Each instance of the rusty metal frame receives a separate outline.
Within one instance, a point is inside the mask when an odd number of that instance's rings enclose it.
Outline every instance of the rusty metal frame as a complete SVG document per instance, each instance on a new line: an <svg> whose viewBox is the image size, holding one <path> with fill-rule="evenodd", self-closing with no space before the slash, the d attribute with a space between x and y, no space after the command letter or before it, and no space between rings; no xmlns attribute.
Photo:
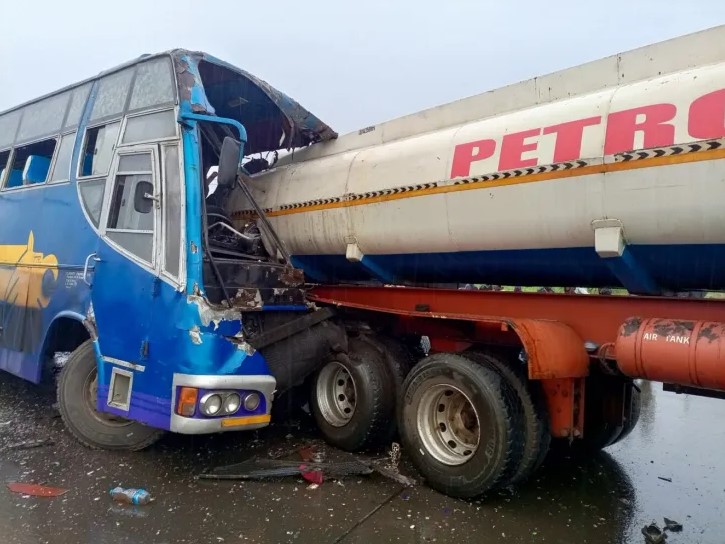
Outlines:
<svg viewBox="0 0 725 544"><path fill-rule="evenodd" d="M552 436L574 438L584 436L585 386L591 359L585 343L594 352L600 348L613 345L620 327L629 317L664 317L725 322L725 301L681 298L497 292L396 287L317 286L308 295L314 302L366 313L375 313L376 321L402 333L411 333L430 336L432 350L461 353L476 343L522 346L527 356L529 379L540 380L549 414Z"/></svg>
<svg viewBox="0 0 725 544"><path fill-rule="evenodd" d="M513 324L522 320L557 321L567 326L582 340L602 345L616 340L620 325L631 317L652 317L702 321L725 322L725 300L670 297L618 296L540 293L524 293L395 287L329 286L316 286L309 292L309 298L316 302L394 315L436 319L499 323L504 322Z"/></svg>

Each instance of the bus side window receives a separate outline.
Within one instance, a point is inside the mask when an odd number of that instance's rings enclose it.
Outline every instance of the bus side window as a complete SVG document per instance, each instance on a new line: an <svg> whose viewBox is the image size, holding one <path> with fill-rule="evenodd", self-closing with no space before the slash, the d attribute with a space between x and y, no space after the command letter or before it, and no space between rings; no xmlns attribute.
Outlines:
<svg viewBox="0 0 725 544"><path fill-rule="evenodd" d="M51 175L49 181L52 182L64 181L69 179L71 158L75 141L76 133L73 132L62 136Z"/></svg>
<svg viewBox="0 0 725 544"><path fill-rule="evenodd" d="M165 240L165 271L175 277L180 277L180 262L182 242L182 231L183 219L182 215L183 191L180 174L178 144L162 146L163 153L164 201L163 209Z"/></svg>
<svg viewBox="0 0 725 544"><path fill-rule="evenodd" d="M148 263L152 263L153 251L154 216L153 193L154 189L153 158L151 152L145 152L120 156L112 191L106 233L109 238L130 252Z"/></svg>
<svg viewBox="0 0 725 544"><path fill-rule="evenodd" d="M106 175L110 167L112 157L118 138L120 127L120 122L115 122L110 124L94 127L87 129L83 147L80 156L79 177L86 177L100 175Z"/></svg>
<svg viewBox="0 0 725 544"><path fill-rule="evenodd" d="M0 151L0 184L3 183L7 169L8 164L10 156L11 150Z"/></svg>
<svg viewBox="0 0 725 544"><path fill-rule="evenodd" d="M51 163L57 144L57 140L53 138L15 148L12 159L5 168L8 172L4 188L14 188L28 185L41 184L45 183L48 177Z"/></svg>

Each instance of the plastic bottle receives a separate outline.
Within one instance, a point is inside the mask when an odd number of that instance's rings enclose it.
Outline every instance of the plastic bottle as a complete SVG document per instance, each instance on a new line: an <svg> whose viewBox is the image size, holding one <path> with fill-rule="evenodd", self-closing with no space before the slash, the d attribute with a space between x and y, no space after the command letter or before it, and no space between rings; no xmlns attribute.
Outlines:
<svg viewBox="0 0 725 544"><path fill-rule="evenodd" d="M151 502L152 498L149 492L143 489L137 489L133 488L125 489L120 487L116 487L110 491L112 498L117 502L136 505L145 505Z"/></svg>

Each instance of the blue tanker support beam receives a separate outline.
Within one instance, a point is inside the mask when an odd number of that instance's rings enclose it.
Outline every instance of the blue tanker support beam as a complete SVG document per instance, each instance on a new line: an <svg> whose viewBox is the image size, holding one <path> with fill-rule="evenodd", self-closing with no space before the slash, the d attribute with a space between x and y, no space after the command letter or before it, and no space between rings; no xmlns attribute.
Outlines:
<svg viewBox="0 0 725 544"><path fill-rule="evenodd" d="M614 219L605 219L592 222L595 234L595 249L598 255L603 259L612 273L630 293L644 295L662 295L663 291L647 270L638 262L633 254L628 250L623 227L621 221Z"/></svg>

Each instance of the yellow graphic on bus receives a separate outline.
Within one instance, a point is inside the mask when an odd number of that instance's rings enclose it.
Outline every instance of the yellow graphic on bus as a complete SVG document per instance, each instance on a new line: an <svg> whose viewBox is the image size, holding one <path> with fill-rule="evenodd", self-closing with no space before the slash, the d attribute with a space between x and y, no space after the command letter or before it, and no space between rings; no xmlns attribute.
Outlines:
<svg viewBox="0 0 725 544"><path fill-rule="evenodd" d="M50 296L58 278L58 261L55 255L46 255L34 251L34 236L31 230L26 245L0 245L0 303L21 307L41 309L48 305Z"/></svg>

